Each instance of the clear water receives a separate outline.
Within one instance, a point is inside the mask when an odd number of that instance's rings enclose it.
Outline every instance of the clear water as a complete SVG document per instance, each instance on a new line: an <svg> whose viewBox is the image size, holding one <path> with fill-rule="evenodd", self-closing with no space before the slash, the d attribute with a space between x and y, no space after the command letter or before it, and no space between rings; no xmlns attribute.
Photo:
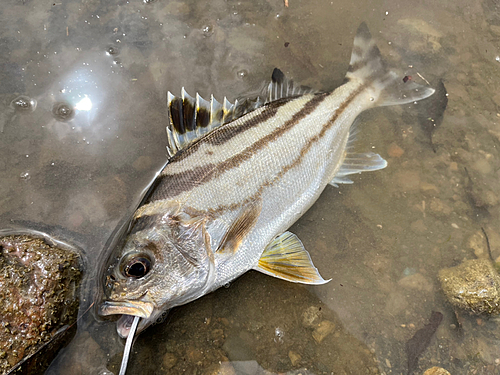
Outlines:
<svg viewBox="0 0 500 375"><path fill-rule="evenodd" d="M307 288L250 272L221 290L172 312L165 322L140 335L133 348L128 374L261 374L267 373L335 374L407 374L406 342L427 323L432 311L442 311L444 319L418 363L417 375L434 366L444 367L452 374L500 374L500 348L497 319L456 313L443 297L437 277L438 270L487 254L471 247L470 237L484 229L488 236L494 260L500 256L499 220L500 136L500 6L495 0L473 1L351 1L289 0L287 8L282 0L227 1L5 0L0 15L0 228L38 229L83 248L87 273L78 334L50 368L49 374L117 374L124 343L117 335L114 322L96 323L91 313L82 314L92 302L96 276L104 247L117 226L132 213L142 193L166 159L164 136L167 89L178 94L183 85L189 93L233 99L257 89L276 66L298 82L329 91L341 83L348 65L355 29L365 20L384 56L404 73L421 82L423 77L435 87L442 78L450 97L442 123L433 133L431 146L429 135L419 123L418 105L382 108L362 114L359 126L359 151L374 150L389 161L386 170L355 176L353 185L327 188L319 200L291 230L300 237L324 277L333 278L328 285ZM315 313L331 333L321 340L303 317Z"/></svg>

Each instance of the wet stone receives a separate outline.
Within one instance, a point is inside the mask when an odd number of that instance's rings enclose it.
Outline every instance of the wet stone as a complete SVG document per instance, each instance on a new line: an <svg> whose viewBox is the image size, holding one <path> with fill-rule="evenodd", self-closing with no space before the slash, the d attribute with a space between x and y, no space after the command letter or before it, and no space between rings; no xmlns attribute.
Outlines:
<svg viewBox="0 0 500 375"><path fill-rule="evenodd" d="M79 259L75 252L54 246L42 239L24 235L0 236L0 325L4 328L0 330L0 353L6 353L0 359L0 373L5 373L24 358L37 352L40 347L54 338L59 328L66 324L71 324L75 321L78 307L77 287L80 280ZM53 355L49 353L47 357Z"/></svg>
<svg viewBox="0 0 500 375"><path fill-rule="evenodd" d="M314 339L318 344L322 342L329 334L333 332L335 328L335 324L329 321L325 320L318 324L318 325L314 331L313 331L312 335Z"/></svg>
<svg viewBox="0 0 500 375"><path fill-rule="evenodd" d="M448 301L454 306L474 314L496 314L500 313L500 277L490 261L483 259L476 259L474 260L468 260L455 267L443 269L439 272L439 280L444 293Z"/></svg>
<svg viewBox="0 0 500 375"><path fill-rule="evenodd" d="M424 375L451 375L450 372L449 372L443 368L439 367L434 367L427 369L424 373Z"/></svg>
<svg viewBox="0 0 500 375"><path fill-rule="evenodd" d="M302 315L302 323L304 327L308 328L312 328L316 327L320 320L322 316L321 310L319 307L315 306L310 306L310 307L306 309L304 313Z"/></svg>
<svg viewBox="0 0 500 375"><path fill-rule="evenodd" d="M433 289L431 282L426 279L423 275L419 273L414 274L410 275L403 278L398 281L398 284L405 289L420 290L428 292L431 292Z"/></svg>
<svg viewBox="0 0 500 375"><path fill-rule="evenodd" d="M467 243L468 247L474 250L474 253L477 258L487 258L488 256L488 252L486 239L483 234L482 231L478 230L468 239Z"/></svg>
<svg viewBox="0 0 500 375"><path fill-rule="evenodd" d="M163 368L167 370L171 369L172 368L176 365L177 361L175 354L168 352L163 356L162 362Z"/></svg>
<svg viewBox="0 0 500 375"><path fill-rule="evenodd" d="M398 158L402 156L404 154L404 150L396 144L392 142L391 146L390 144L387 151L389 156L392 157Z"/></svg>
<svg viewBox="0 0 500 375"><path fill-rule="evenodd" d="M300 364L301 358L301 357L297 352L290 350L288 354L288 356L293 366L296 366Z"/></svg>

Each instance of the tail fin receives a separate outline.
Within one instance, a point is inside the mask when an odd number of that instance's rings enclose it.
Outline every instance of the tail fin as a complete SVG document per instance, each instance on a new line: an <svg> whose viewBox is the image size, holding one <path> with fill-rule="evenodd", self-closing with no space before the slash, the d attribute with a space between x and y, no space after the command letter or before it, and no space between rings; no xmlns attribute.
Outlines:
<svg viewBox="0 0 500 375"><path fill-rule="evenodd" d="M378 48L373 40L366 23L363 22L358 29L354 40L354 44L349 67L346 77L349 81L357 80L366 85L370 85L373 89L372 95L375 106L384 106L409 103L427 98L434 93L434 89L417 84L410 80L405 81L394 72L387 68Z"/></svg>

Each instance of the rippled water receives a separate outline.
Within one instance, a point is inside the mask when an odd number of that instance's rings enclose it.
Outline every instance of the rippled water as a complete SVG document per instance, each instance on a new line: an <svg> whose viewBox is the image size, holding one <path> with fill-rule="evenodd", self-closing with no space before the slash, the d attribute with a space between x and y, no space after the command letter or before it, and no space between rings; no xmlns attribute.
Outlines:
<svg viewBox="0 0 500 375"><path fill-rule="evenodd" d="M500 7L497 1L348 1L288 0L288 8L282 0L228 1L6 0L0 14L0 229L37 229L84 249L86 272L78 334L48 371L52 374L117 372L123 348L113 322L96 323L92 313L83 314L92 302L100 257L115 229L128 218L156 173L165 163L166 92L179 93L183 85L189 93L233 99L257 90L276 66L299 83L329 91L341 83L346 72L355 31L362 21L366 21L383 55L404 74L437 87L442 79L448 93L448 105L440 126L429 126L427 115L432 111L432 99L418 104L372 110L360 116L358 150L374 150L389 161L385 170L353 177L354 184L327 188L319 200L291 230L299 236L323 275L333 281L323 286L303 288L250 271L230 286L173 311L165 321L137 337L128 374L188 373L193 374L235 374L290 373L329 374L407 374L406 342L429 321L432 311L440 311L445 318L419 360L416 375L433 366L445 367L452 374L500 374L500 350L497 320L454 311L444 298L437 277L438 270L488 254L470 238L475 234L487 235L493 260L500 257L499 219L500 135Z"/></svg>

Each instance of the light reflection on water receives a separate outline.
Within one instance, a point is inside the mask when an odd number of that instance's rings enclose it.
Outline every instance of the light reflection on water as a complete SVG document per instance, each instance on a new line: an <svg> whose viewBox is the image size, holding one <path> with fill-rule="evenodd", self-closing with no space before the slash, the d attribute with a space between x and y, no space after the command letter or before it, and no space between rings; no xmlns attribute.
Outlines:
<svg viewBox="0 0 500 375"><path fill-rule="evenodd" d="M411 106L374 110L360 116L358 149L379 152L390 163L385 170L354 177L354 185L327 188L318 202L292 229L305 245L322 274L333 280L325 286L309 288L288 284L251 272L224 289L173 312L164 323L138 337L129 373L157 373L161 371L197 373L242 373L289 372L306 368L312 373L359 373L375 369L387 373L406 373L405 343L427 323L433 309L444 313L444 320L419 363L422 371L437 364L455 374L499 372L500 350L495 319L473 318L458 314L463 328L457 332L455 312L444 300L437 279L438 270L484 254L469 241L482 227L488 235L494 260L500 256L498 181L499 177L500 111L498 62L500 29L499 6L493 1L476 2L386 1L337 2L289 0L288 9L282 1L136 1L9 2L0 16L2 46L0 60L0 228L17 227L40 230L83 248L88 266L82 309L91 305L100 255L114 229L131 214L145 188L166 160L164 139L166 91L179 93L182 86L190 93L233 99L255 90L276 66L301 83L320 89L331 89L341 83L347 67L354 33L361 20L367 22L383 55L406 74L427 79L434 86L442 78L450 96L443 123L432 135L433 148L417 120L418 114ZM70 368L76 373L116 372L123 346L111 322L96 324L90 312L81 318L77 337L50 370L59 374ZM314 328L303 321L308 308L322 307L321 319L337 327L321 342L313 337Z"/></svg>

